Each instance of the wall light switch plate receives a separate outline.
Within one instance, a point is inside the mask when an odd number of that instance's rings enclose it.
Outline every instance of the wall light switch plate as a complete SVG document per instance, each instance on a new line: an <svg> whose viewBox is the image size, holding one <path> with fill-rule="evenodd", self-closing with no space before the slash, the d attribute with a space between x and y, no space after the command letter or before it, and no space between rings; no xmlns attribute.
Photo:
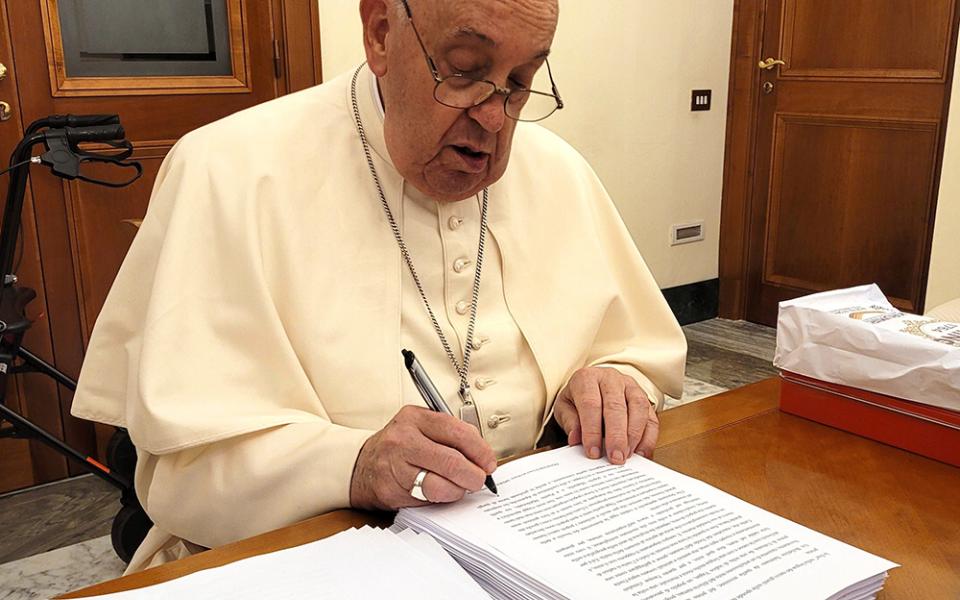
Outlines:
<svg viewBox="0 0 960 600"><path fill-rule="evenodd" d="M692 90L691 111L709 111L711 108L712 90Z"/></svg>

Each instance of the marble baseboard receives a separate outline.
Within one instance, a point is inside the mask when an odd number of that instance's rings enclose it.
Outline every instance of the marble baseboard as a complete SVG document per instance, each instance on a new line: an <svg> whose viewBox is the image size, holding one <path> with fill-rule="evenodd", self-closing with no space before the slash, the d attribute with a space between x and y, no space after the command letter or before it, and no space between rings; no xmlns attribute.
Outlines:
<svg viewBox="0 0 960 600"><path fill-rule="evenodd" d="M678 321L682 325L699 322L711 319L717 316L719 303L719 279L714 279L688 284L662 290L663 295Z"/></svg>
<svg viewBox="0 0 960 600"><path fill-rule="evenodd" d="M114 554L109 535L86 541L0 565L0 600L31 600L49 598L73 590L118 577L122 574L127 566Z"/></svg>

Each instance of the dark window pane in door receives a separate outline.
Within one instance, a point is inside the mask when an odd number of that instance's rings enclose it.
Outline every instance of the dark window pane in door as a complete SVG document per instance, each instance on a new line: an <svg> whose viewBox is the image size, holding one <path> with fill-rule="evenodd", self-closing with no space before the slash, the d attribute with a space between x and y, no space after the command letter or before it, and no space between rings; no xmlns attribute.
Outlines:
<svg viewBox="0 0 960 600"><path fill-rule="evenodd" d="M59 0L58 5L66 73L68 77L222 76L232 74L226 0Z"/></svg>

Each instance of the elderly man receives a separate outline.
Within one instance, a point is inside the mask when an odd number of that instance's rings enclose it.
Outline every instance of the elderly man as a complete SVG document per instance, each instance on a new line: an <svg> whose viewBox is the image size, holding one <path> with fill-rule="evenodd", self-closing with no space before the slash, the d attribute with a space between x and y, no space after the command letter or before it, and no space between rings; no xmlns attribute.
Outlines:
<svg viewBox="0 0 960 600"><path fill-rule="evenodd" d="M683 336L603 188L585 161L561 139L535 124L563 105L547 61L558 17L556 0L360 0L367 64L326 84L249 109L186 135L171 152L159 173L150 208L95 327L73 409L77 416L128 427L139 454L135 485L144 508L156 524L129 567L134 570L344 507L391 510L430 502L450 502L481 488L499 458L533 448L552 419L591 457L622 464L632 453L651 454L658 434L656 407L664 392L680 395L685 349ZM458 418L429 411L404 371L400 349L414 350Z"/></svg>

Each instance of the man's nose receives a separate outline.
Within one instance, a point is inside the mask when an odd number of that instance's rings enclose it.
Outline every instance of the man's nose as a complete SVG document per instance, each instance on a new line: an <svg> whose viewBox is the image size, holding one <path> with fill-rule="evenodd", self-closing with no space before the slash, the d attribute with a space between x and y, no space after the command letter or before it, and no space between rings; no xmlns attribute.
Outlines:
<svg viewBox="0 0 960 600"><path fill-rule="evenodd" d="M480 104L468 109L469 116L481 125L487 132L496 133L502 129L506 119L504 97L500 94L493 94Z"/></svg>

